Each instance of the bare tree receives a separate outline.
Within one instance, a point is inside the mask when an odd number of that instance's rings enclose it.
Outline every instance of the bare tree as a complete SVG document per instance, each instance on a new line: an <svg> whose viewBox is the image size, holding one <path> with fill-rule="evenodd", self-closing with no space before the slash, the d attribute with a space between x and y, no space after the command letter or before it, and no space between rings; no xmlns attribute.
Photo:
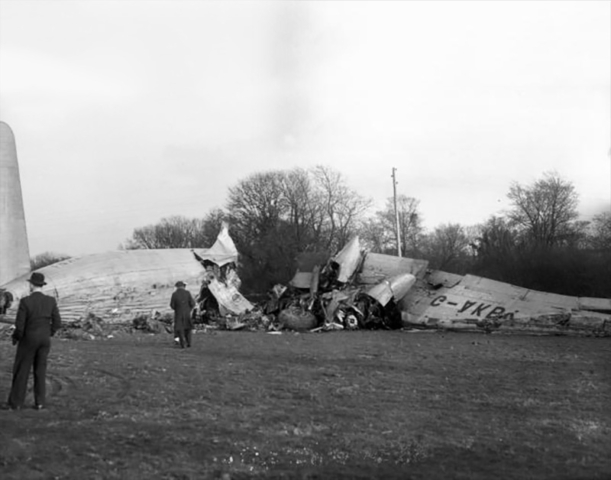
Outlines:
<svg viewBox="0 0 611 480"><path fill-rule="evenodd" d="M422 246L425 254L425 257L433 268L450 270L456 273L461 273L470 258L470 246L471 242L464 227L459 224L446 224L438 227L430 234L426 235Z"/></svg>
<svg viewBox="0 0 611 480"><path fill-rule="evenodd" d="M285 174L279 170L261 173L257 173L239 182L236 186L229 189L229 197L227 205L227 209L231 216L233 224L237 230L246 234L243 240L264 236L276 229L284 214L286 207L286 201L283 194Z"/></svg>
<svg viewBox="0 0 611 480"><path fill-rule="evenodd" d="M209 245L210 239L209 231L210 227L205 219L191 219L181 216L172 216L170 217L161 219L159 223L135 229L132 234L132 237L125 242L120 248L127 249L153 249L176 248L201 248Z"/></svg>
<svg viewBox="0 0 611 480"><path fill-rule="evenodd" d="M361 240L368 250L375 253L387 253L396 254L393 232L388 230L379 220L376 215L365 219L359 222L358 231Z"/></svg>
<svg viewBox="0 0 611 480"><path fill-rule="evenodd" d="M285 173L283 187L283 195L285 200L286 210L284 217L288 225L291 237L291 241L296 247L298 251L305 251L316 249L320 243L324 216L310 173L304 169L298 168Z"/></svg>
<svg viewBox="0 0 611 480"><path fill-rule="evenodd" d="M505 218L493 216L477 228L470 245L475 256L474 273L500 280L515 282L519 280L518 270L521 262L520 251L523 250L517 229L511 227Z"/></svg>
<svg viewBox="0 0 611 480"><path fill-rule="evenodd" d="M594 250L605 250L611 252L611 213L606 212L596 215L593 219L588 228L587 245Z"/></svg>
<svg viewBox="0 0 611 480"><path fill-rule="evenodd" d="M64 254L60 254L51 252L45 252L35 256L30 259L30 267L32 271L39 269L44 267L70 258L70 256Z"/></svg>
<svg viewBox="0 0 611 480"><path fill-rule="evenodd" d="M507 196L513 202L513 208L507 215L513 225L517 227L524 237L537 246L550 247L568 242L574 237L578 226L575 222L578 215L577 211L578 197L573 184L560 178L557 173L544 173L544 178L536 181L531 186L523 186L517 183L512 184Z"/></svg>
<svg viewBox="0 0 611 480"><path fill-rule="evenodd" d="M356 232L359 218L370 208L372 202L348 187L342 174L330 168L320 165L311 170L315 183L321 216L321 228L324 232L323 246L330 250L336 249L346 244Z"/></svg>
<svg viewBox="0 0 611 480"><path fill-rule="evenodd" d="M379 211L361 227L363 239L377 252L381 253L396 254L396 218L394 210L394 201L392 197L387 199L384 210ZM402 255L416 257L420 255L419 244L423 234L422 217L419 211L419 200L403 195L397 195L397 211L401 236L401 243L403 247Z"/></svg>

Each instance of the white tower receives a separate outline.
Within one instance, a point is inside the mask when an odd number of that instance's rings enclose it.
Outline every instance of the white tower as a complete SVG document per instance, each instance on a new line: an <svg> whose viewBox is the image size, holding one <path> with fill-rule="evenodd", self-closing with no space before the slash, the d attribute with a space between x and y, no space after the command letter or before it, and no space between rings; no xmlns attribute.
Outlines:
<svg viewBox="0 0 611 480"><path fill-rule="evenodd" d="M30 271L30 261L25 219L15 139L12 130L5 122L0 121L0 285L7 283L17 277Z"/></svg>

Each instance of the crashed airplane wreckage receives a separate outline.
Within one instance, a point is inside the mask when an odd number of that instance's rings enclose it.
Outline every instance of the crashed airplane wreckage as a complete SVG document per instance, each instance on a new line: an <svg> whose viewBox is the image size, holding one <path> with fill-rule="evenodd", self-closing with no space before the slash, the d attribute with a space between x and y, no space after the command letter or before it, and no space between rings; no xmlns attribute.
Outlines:
<svg viewBox="0 0 611 480"><path fill-rule="evenodd" d="M38 270L47 278L46 292L56 296L65 323L78 323L91 316L111 324L132 323L137 318L158 316L171 313L168 303L176 281L181 280L199 289L196 308L193 313L197 323L228 329L320 331L370 329L442 330L567 335L611 336L611 299L573 297L535 291L471 275L464 276L429 270L427 261L366 252L356 236L338 253L330 259L328 254L306 253L297 258L297 272L288 285L275 285L268 293L268 300L255 306L239 293L240 281L236 272L238 253L225 224L211 249L174 249L117 251L66 260ZM5 318L13 317L20 298L28 293L27 274L0 287L13 301Z"/></svg>
<svg viewBox="0 0 611 480"><path fill-rule="evenodd" d="M576 297L540 292L472 275L458 275L445 272L428 270L428 261L364 252L356 236L334 257L325 263L315 254L303 254L297 272L288 287L277 285L267 306L268 311L276 312L286 325L295 328L309 325L314 330L354 329L359 328L396 328L491 332L567 335L611 336L611 299ZM319 325L314 327L317 318Z"/></svg>
<svg viewBox="0 0 611 480"><path fill-rule="evenodd" d="M92 316L110 323L127 323L140 316L159 316L165 313L171 313L169 302L175 283L180 280L199 290L201 285L205 285L215 296L217 308L224 314L237 315L254 308L252 304L238 292L239 280L236 271L238 252L228 233L227 225L223 225L215 243L210 249L160 249L116 251L89 255L65 260L37 270L45 275L47 284L42 291L56 297L64 323L68 324L80 321ZM5 306L7 319L14 318L19 300L30 292L25 274L0 287L4 298L8 298L11 304Z"/></svg>

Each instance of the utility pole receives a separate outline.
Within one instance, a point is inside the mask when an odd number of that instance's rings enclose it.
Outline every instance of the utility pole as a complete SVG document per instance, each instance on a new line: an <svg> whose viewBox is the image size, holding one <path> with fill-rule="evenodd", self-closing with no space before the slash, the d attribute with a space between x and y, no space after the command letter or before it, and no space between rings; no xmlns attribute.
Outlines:
<svg viewBox="0 0 611 480"><path fill-rule="evenodd" d="M397 208L396 181L396 175L395 177L396 168L392 167L393 191L394 208L396 226L395 228L397 247L397 255L401 258L401 237L400 232L399 213Z"/></svg>

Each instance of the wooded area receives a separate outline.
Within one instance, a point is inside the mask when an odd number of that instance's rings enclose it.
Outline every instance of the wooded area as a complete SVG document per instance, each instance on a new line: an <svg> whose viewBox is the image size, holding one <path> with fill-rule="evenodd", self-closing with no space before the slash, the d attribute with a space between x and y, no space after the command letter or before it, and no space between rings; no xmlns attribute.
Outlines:
<svg viewBox="0 0 611 480"><path fill-rule="evenodd" d="M227 222L240 255L240 275L245 293L262 293L276 283L287 283L295 271L295 257L302 252L335 252L356 235L371 252L396 255L395 217L399 220L402 250L402 256L428 260L430 268L460 274L470 273L532 289L577 296L611 297L611 213L601 213L588 222L578 220L578 195L572 183L550 171L530 185L512 184L507 195L513 207L505 214L486 219L478 225L443 224L428 232L423 228L418 199L398 194L396 217L393 198L388 199L384 209L371 213L372 201L350 188L342 174L328 167L319 166L312 169L298 169L260 172L241 180L229 190L225 209L213 209L202 219L188 219L179 215L163 219L157 224L137 228L121 247L125 249L156 248L199 248L212 243L223 221Z"/></svg>

